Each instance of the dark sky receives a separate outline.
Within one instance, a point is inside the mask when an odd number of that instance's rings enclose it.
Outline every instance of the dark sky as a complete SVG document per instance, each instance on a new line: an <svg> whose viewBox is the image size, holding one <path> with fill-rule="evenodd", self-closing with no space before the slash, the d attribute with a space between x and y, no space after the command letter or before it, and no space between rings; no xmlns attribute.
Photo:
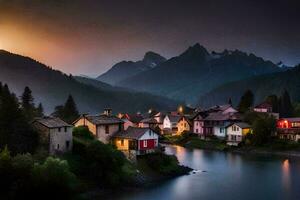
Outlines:
<svg viewBox="0 0 300 200"><path fill-rule="evenodd" d="M0 48L33 57L45 63L68 73L81 74L96 76L104 72L114 64L122 60L136 60L142 58L145 52L151 50L169 58L177 55L183 51L189 46L198 42L210 50L221 51L225 49L238 49L248 52L252 52L257 55L276 62L282 60L285 64L294 65L300 62L300 4L298 0L208 0L204 1L150 0L110 0L104 1L98 0L0 0Z"/></svg>

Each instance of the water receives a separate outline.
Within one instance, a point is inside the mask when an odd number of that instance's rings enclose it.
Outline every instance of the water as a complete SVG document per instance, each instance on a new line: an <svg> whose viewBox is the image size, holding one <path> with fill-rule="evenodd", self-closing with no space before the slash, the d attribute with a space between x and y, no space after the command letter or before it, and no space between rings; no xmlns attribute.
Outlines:
<svg viewBox="0 0 300 200"><path fill-rule="evenodd" d="M190 150L177 146L169 146L165 149L167 154L173 154L177 156L179 161L183 164L197 170L195 174L188 175L179 177L146 189L139 192L128 193L116 199L127 200L194 200L198 199L209 200L276 200L300 200L300 160L283 158L282 157L243 155L221 152L198 150Z"/></svg>

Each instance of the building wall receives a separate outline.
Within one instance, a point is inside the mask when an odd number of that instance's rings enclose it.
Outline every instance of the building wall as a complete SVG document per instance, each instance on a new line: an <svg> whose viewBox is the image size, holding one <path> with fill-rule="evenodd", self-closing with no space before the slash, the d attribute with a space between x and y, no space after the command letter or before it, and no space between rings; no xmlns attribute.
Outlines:
<svg viewBox="0 0 300 200"><path fill-rule="evenodd" d="M183 118L178 122L177 126L177 130L178 128L177 134L181 134L185 131L189 131L191 130L191 126L190 125L186 120L187 119Z"/></svg>
<svg viewBox="0 0 300 200"><path fill-rule="evenodd" d="M67 152L72 150L73 142L72 132L73 128L71 127L67 127L65 133L65 128L63 127L61 127L60 132L58 128L56 128L50 129L50 141L49 150L50 154L54 154L57 152ZM69 146L67 146L67 143L69 143Z"/></svg>
<svg viewBox="0 0 300 200"><path fill-rule="evenodd" d="M40 145L45 148L49 151L49 146L50 140L49 142L50 136L50 129L37 122L34 122L32 125L34 129L38 132L39 136L39 145Z"/></svg>
<svg viewBox="0 0 300 200"><path fill-rule="evenodd" d="M127 119L123 119L124 123L124 130L125 130L129 129L127 128L131 126L132 127L137 127L136 124L133 123Z"/></svg>
<svg viewBox="0 0 300 200"><path fill-rule="evenodd" d="M213 134L217 137L221 138L225 138L226 136L226 128L223 126L214 126L213 130Z"/></svg>
<svg viewBox="0 0 300 200"><path fill-rule="evenodd" d="M87 126L89 130L92 134L96 136L96 125L92 124L91 122L86 119L82 117L82 118L77 121L74 125L75 127L82 126Z"/></svg>
<svg viewBox="0 0 300 200"><path fill-rule="evenodd" d="M97 128L97 133L96 137L102 142L106 144L110 142L111 137L117 132L121 130L122 130L122 125L116 124L111 124L107 125L98 125ZM108 128L109 132L107 134L106 131L106 126L108 126Z"/></svg>
<svg viewBox="0 0 300 200"><path fill-rule="evenodd" d="M114 143L117 148L117 149L122 151L125 150L129 150L129 139L125 139L117 138L114 140ZM123 143L122 145L122 141L123 139Z"/></svg>
<svg viewBox="0 0 300 200"><path fill-rule="evenodd" d="M226 129L227 135L238 135L242 136L242 129L239 127L235 125L234 125L227 127L227 131Z"/></svg>
<svg viewBox="0 0 300 200"><path fill-rule="evenodd" d="M155 149L153 148L157 147L157 143L156 139L147 139L145 140L141 140L137 141L139 142L139 150L140 150Z"/></svg>
<svg viewBox="0 0 300 200"><path fill-rule="evenodd" d="M168 116L166 116L163 121L163 128L166 129L171 129L172 127L171 128L171 123Z"/></svg>
<svg viewBox="0 0 300 200"><path fill-rule="evenodd" d="M197 134L203 134L203 123L204 125L203 121L194 120L193 132Z"/></svg>

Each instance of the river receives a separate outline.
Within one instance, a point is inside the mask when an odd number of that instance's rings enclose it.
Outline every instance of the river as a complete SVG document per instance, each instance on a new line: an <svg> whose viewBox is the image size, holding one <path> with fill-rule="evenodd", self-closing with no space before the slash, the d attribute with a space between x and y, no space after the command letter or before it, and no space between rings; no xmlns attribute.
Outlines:
<svg viewBox="0 0 300 200"><path fill-rule="evenodd" d="M178 146L166 146L166 153L176 155L181 164L191 167L197 171L189 175L178 177L157 185L138 192L128 193L117 198L121 200L205 200L289 200L300 200L300 159L289 159L281 157L250 155L243 155L231 153L213 151L199 150L191 150Z"/></svg>

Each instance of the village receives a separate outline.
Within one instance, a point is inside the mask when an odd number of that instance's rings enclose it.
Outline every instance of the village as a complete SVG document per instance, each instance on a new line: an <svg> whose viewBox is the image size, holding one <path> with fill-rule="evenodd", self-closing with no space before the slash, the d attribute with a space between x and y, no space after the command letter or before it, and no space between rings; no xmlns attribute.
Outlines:
<svg viewBox="0 0 300 200"><path fill-rule="evenodd" d="M229 146L238 146L243 143L246 137L254 133L251 125L244 121L244 114L241 113L230 104L218 105L205 109L195 109L184 106L179 106L177 110L168 112L158 111L151 109L146 113L134 113L136 114L123 113L113 114L112 109L106 109L98 115L93 115L83 114L70 125L57 117L47 117L37 118L31 123L34 127L44 138L48 139L49 148L48 149L51 155L72 151L72 129L79 127L86 127L96 139L106 144L112 144L119 150L123 152L126 157L131 160L135 160L139 156L154 153L161 150L160 139L165 136L172 137L188 133L193 135L204 141L208 141L214 138L224 142ZM252 108L252 112L269 116L276 121L276 131L272 132L272 136L282 140L288 140L297 142L300 138L300 118L279 118L279 113L274 112L270 103L264 102Z"/></svg>

